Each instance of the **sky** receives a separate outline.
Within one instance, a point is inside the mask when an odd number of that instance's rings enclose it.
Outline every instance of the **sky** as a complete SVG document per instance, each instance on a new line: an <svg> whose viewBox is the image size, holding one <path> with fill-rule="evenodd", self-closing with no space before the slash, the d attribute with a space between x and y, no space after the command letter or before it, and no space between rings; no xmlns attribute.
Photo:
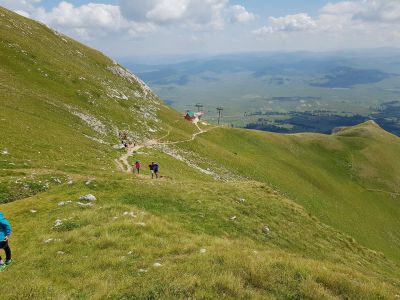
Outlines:
<svg viewBox="0 0 400 300"><path fill-rule="evenodd" d="M43 23L90 46L98 49L115 58L125 58L145 56L188 55L204 55L243 52L278 51L323 51L385 47L400 47L400 0L329 0L140 0L14 0L0 0L0 5Z"/></svg>

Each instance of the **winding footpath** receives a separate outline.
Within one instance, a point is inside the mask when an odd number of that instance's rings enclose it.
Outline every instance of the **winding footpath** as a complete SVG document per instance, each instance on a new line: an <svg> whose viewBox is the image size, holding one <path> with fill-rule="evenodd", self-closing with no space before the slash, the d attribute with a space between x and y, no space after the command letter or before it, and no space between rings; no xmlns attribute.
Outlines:
<svg viewBox="0 0 400 300"><path fill-rule="evenodd" d="M158 144L159 144L157 140L150 140L142 144L136 145L135 146L129 145L127 149L127 152L117 159L115 159L115 162L119 170L123 172L132 172L132 168L130 164L129 163L128 158L132 156L134 152L135 152L142 148L152 146Z"/></svg>
<svg viewBox="0 0 400 300"><path fill-rule="evenodd" d="M197 123L194 123L198 130L196 133L192 134L191 138L184 140L172 142L160 142L164 139L170 135L170 131L164 136L158 139L149 140L142 144L134 145L128 145L127 152L118 158L114 160L118 168L122 172L128 172L126 173L132 172L132 167L129 163L128 158L132 156L135 152L143 148L150 147L157 145L171 145L183 143L192 141L199 135L207 132L210 130L220 127L221 126L217 126L206 130L201 129Z"/></svg>

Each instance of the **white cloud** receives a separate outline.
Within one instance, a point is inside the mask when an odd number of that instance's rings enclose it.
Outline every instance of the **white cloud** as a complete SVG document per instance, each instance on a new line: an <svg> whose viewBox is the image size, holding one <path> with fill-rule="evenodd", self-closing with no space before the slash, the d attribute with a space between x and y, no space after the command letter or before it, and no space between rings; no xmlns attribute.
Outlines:
<svg viewBox="0 0 400 300"><path fill-rule="evenodd" d="M358 11L359 11L361 7L360 2L350 1L341 1L343 2L333 3L335 4L329 3L321 9L321 13L324 14L353 14Z"/></svg>
<svg viewBox="0 0 400 300"><path fill-rule="evenodd" d="M400 24L400 3L398 0L370 1L372 0L363 2L363 8L359 12L355 13L354 18L357 19L376 22L391 23L395 23Z"/></svg>
<svg viewBox="0 0 400 300"><path fill-rule="evenodd" d="M135 37L141 37L157 31L168 30L171 34L176 29L182 29L187 31L190 36L191 32L201 32L216 31L224 29L227 20L243 23L252 20L255 16L242 6L229 4L229 0L120 0L118 5L95 3L76 5L66 0L59 3L48 11L39 5L43 0L0 0L0 3L22 15L36 19L62 32L84 39L88 39L110 35L114 36Z"/></svg>
<svg viewBox="0 0 400 300"><path fill-rule="evenodd" d="M232 14L231 21L235 23L245 23L251 21L255 19L255 15L252 13L247 11L246 8L240 5L235 5L231 7Z"/></svg>
<svg viewBox="0 0 400 300"><path fill-rule="evenodd" d="M274 31L298 31L311 30L317 28L317 23L311 17L304 13L298 13L300 14L289 15L282 17L275 18L273 17L270 18L270 22Z"/></svg>
<svg viewBox="0 0 400 300"><path fill-rule="evenodd" d="M50 11L48 12L43 9L39 9L34 16L46 24L75 28L88 28L96 26L107 28L120 28L124 20L121 16L118 6L91 3L77 7L70 3L66 2L62 2Z"/></svg>
<svg viewBox="0 0 400 300"><path fill-rule="evenodd" d="M256 34L262 35L265 34L269 34L282 31L287 32L306 31L313 30L317 28L317 22L311 18L311 17L304 13L298 13L300 14L289 15L282 17L269 17L269 26L265 26L253 31Z"/></svg>
<svg viewBox="0 0 400 300"><path fill-rule="evenodd" d="M372 35L377 34L381 36L392 36L400 30L400 0L356 0L354 1L342 1L334 4L330 3L322 8L318 17L313 18L306 14L302 13L280 17L270 17L268 25L255 30L252 32L258 35L268 35L280 32L292 33L299 32L320 33L318 34L331 33L338 33L351 36L358 35Z"/></svg>
<svg viewBox="0 0 400 300"><path fill-rule="evenodd" d="M345 1L339 2L335 4L329 4L322 8L321 14L340 15L345 15L350 16L354 21L358 21L366 23L372 23L370 22L381 23L393 23L396 25L400 25L400 1L396 0L358 0L356 1Z"/></svg>
<svg viewBox="0 0 400 300"><path fill-rule="evenodd" d="M117 35L128 35L131 37L137 37L155 30L152 24L129 21L122 16L119 6L112 5L91 3L79 6L75 6L68 2L63 1L51 10L47 11L41 7L31 13L31 17L40 21L50 26L64 31L71 32L83 39L90 39L96 36L105 36L110 34Z"/></svg>
<svg viewBox="0 0 400 300"><path fill-rule="evenodd" d="M275 32L273 28L269 26L264 26L262 27L261 27L252 31L254 34L262 36L274 33Z"/></svg>
<svg viewBox="0 0 400 300"><path fill-rule="evenodd" d="M185 14L187 13L189 3L185 0L165 0L157 2L154 7L146 13L146 18L154 22L159 23L164 23L175 22L180 21L185 18Z"/></svg>
<svg viewBox="0 0 400 300"><path fill-rule="evenodd" d="M25 11L30 11L34 9L35 5L39 4L42 1L40 0L0 0L0 6L7 7L7 8L13 10Z"/></svg>
<svg viewBox="0 0 400 300"><path fill-rule="evenodd" d="M351 15L355 19L362 20L368 22L381 22L385 23L388 22L400 22L400 1L396 0L359 0L357 1L344 1L334 4L329 4L324 7L321 11L321 13L326 14L346 14Z"/></svg>
<svg viewBox="0 0 400 300"><path fill-rule="evenodd" d="M220 30L224 28L226 17L231 17L231 20L239 22L246 22L254 19L254 14L250 13L242 6L236 5L230 6L228 0L139 0L120 0L120 6L124 16L128 19L151 22L160 25L189 27L195 30L202 30L207 29Z"/></svg>

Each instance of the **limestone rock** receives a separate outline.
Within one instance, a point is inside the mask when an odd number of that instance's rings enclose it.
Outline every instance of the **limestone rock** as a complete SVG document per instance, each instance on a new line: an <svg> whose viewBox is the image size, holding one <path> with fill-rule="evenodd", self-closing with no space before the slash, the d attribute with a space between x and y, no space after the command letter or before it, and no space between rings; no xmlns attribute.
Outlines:
<svg viewBox="0 0 400 300"><path fill-rule="evenodd" d="M79 198L79 199L83 201L95 201L96 199L96 197L94 195L90 194L82 196Z"/></svg>

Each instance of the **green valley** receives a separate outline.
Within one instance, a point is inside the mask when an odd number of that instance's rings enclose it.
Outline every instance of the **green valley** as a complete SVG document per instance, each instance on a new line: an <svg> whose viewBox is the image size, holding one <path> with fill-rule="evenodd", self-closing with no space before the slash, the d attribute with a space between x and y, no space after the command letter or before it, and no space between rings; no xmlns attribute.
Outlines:
<svg viewBox="0 0 400 300"><path fill-rule="evenodd" d="M285 51L212 55L198 58L181 58L181 62L155 62L141 65L140 59L128 58L123 59L125 65L137 72L139 76L147 82L153 90L177 110L183 111L196 109L195 104L202 104L206 119L213 122L217 120L217 107L224 107L222 122L230 126L284 133L314 132L330 134L335 127L350 126L372 119L387 131L400 136L399 110L400 106L398 77L400 73L399 49L373 49L321 52L289 52Z"/></svg>

